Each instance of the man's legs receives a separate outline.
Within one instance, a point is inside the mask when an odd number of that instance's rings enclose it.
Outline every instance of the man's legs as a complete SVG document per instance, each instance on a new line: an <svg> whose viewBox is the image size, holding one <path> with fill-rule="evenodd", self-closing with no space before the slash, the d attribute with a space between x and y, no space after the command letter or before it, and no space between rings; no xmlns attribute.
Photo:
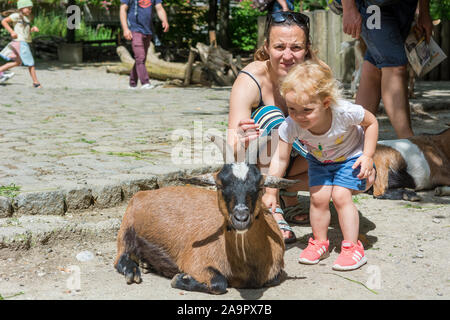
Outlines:
<svg viewBox="0 0 450 320"><path fill-rule="evenodd" d="M381 93L386 112L395 131L399 139L408 138L414 135L411 125L410 110L408 95L407 70L406 65L402 66L394 67L386 67L382 68L381 87Z"/></svg>
<svg viewBox="0 0 450 320"><path fill-rule="evenodd" d="M360 82L356 96L355 103L360 105L369 111L374 114L377 112L381 97L381 84L382 74L381 70L365 59L362 65L362 69Z"/></svg>
<svg viewBox="0 0 450 320"><path fill-rule="evenodd" d="M149 40L151 37L138 32L132 32L133 37L132 40L132 48L134 53L135 63L131 71L130 76L130 87L136 87L137 83L139 79L143 85L149 83L149 76L145 65L146 57L150 41Z"/></svg>

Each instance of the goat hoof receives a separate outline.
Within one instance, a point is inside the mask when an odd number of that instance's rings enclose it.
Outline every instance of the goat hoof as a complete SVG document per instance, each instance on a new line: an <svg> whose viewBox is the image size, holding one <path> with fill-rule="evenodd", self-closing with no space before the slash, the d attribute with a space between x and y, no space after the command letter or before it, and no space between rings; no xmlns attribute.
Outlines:
<svg viewBox="0 0 450 320"><path fill-rule="evenodd" d="M133 282L137 283L141 283L142 281L140 272L138 264L134 261L132 260L128 254L123 254L120 258L118 263L116 267L117 271L125 276L127 284L132 284Z"/></svg>
<svg viewBox="0 0 450 320"><path fill-rule="evenodd" d="M127 284L132 284L133 282L138 284L142 282L142 280L139 269L138 267L134 268L129 272L125 274L125 276Z"/></svg>
<svg viewBox="0 0 450 320"><path fill-rule="evenodd" d="M205 283L201 283L199 282L191 276L187 274L183 273L177 273L173 278L171 282L171 287L179 289L189 291L194 291L210 293L216 293L211 291L211 290Z"/></svg>

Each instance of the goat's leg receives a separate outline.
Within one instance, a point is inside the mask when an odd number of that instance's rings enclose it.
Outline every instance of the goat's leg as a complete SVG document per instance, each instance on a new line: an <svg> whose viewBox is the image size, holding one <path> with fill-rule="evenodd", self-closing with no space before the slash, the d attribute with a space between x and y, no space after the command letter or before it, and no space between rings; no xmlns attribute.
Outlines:
<svg viewBox="0 0 450 320"><path fill-rule="evenodd" d="M280 271L274 278L268 281L264 284L264 287L269 287L276 286L280 284L282 280L282 276L284 273L284 271Z"/></svg>
<svg viewBox="0 0 450 320"><path fill-rule="evenodd" d="M179 289L189 291L196 291L214 294L222 294L227 292L228 283L226 278L219 272L215 270L214 275L211 279L209 287L207 283L201 283L188 274L183 273L179 273L174 276L171 282L171 287Z"/></svg>
<svg viewBox="0 0 450 320"><path fill-rule="evenodd" d="M125 253L120 256L120 257L116 266L117 271L125 276L127 283L128 284L132 284L133 282L137 283L141 283L142 282L140 270L137 262L131 258L129 254Z"/></svg>

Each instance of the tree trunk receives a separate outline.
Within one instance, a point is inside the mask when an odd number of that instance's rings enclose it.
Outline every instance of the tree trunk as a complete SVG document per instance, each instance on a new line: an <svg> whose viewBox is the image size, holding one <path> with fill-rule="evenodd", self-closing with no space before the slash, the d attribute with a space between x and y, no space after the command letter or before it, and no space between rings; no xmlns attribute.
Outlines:
<svg viewBox="0 0 450 320"><path fill-rule="evenodd" d="M74 43L75 41L75 29L71 28L67 28L67 42L70 43ZM68 2L68 6L71 6L76 4L75 1L76 0L69 0Z"/></svg>
<svg viewBox="0 0 450 320"><path fill-rule="evenodd" d="M217 0L209 0L208 20L208 31L216 31L217 21Z"/></svg>
<svg viewBox="0 0 450 320"><path fill-rule="evenodd" d="M147 56L146 67L150 77L151 78L166 81L164 80L173 79L185 80L186 76L186 70L189 65L182 63L168 62L159 58L159 53L156 54L153 43L151 43ZM125 47L120 46L116 49L122 63L117 66L111 66L107 67L107 72L123 74L129 74L134 65L134 60L131 55ZM209 85L206 73L203 71L201 66L193 64L191 72L190 83L197 84Z"/></svg>
<svg viewBox="0 0 450 320"><path fill-rule="evenodd" d="M219 21L219 26L218 37L219 45L223 48L227 49L230 48L229 30L228 29L229 24L230 6L230 0L221 0L220 4Z"/></svg>

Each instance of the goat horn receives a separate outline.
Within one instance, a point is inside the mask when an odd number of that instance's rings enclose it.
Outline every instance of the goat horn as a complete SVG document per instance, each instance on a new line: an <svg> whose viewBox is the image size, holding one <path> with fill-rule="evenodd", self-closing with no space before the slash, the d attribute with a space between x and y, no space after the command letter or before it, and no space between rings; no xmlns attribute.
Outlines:
<svg viewBox="0 0 450 320"><path fill-rule="evenodd" d="M264 175L264 185L265 187L283 189L293 185L301 181L299 180L291 180L277 177L268 175Z"/></svg>
<svg viewBox="0 0 450 320"><path fill-rule="evenodd" d="M257 162L258 150L262 149L270 140L272 136L265 135L251 141L248 147L246 155L246 159L245 162L251 164L256 164Z"/></svg>
<svg viewBox="0 0 450 320"><path fill-rule="evenodd" d="M234 152L230 145L227 144L221 137L213 135L208 135L208 138L218 147L221 152L223 156L224 163L227 164L235 162L234 156Z"/></svg>
<svg viewBox="0 0 450 320"><path fill-rule="evenodd" d="M179 180L187 184L206 186L215 186L216 184L215 177L213 174L209 173L207 174L190 177L185 177L179 178Z"/></svg>

